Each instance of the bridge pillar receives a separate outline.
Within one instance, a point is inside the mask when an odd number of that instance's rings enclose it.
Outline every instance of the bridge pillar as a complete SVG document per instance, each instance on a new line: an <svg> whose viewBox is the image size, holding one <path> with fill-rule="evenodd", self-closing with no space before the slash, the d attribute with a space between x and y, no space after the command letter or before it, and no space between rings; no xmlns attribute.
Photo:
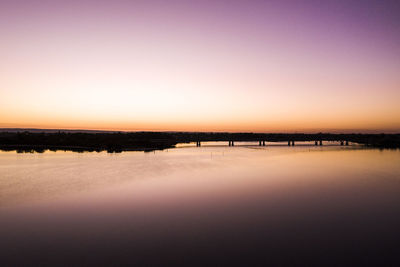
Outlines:
<svg viewBox="0 0 400 267"><path fill-rule="evenodd" d="M345 145L348 146L349 144L348 140L347 142L346 140Z"/></svg>
<svg viewBox="0 0 400 267"><path fill-rule="evenodd" d="M343 146L344 145L344 141L340 141L340 145Z"/></svg>
<svg viewBox="0 0 400 267"><path fill-rule="evenodd" d="M200 147L201 146L201 142L199 141L197 141L196 144L197 147Z"/></svg>
<svg viewBox="0 0 400 267"><path fill-rule="evenodd" d="M265 139L262 143L263 146L267 145L265 143Z"/></svg>
<svg viewBox="0 0 400 267"><path fill-rule="evenodd" d="M234 141L231 141L231 146L234 146Z"/></svg>
<svg viewBox="0 0 400 267"><path fill-rule="evenodd" d="M319 142L320 147L321 146L323 145L322 140L319 141Z"/></svg>
<svg viewBox="0 0 400 267"><path fill-rule="evenodd" d="M291 144L291 141L288 141L288 146L292 145Z"/></svg>
<svg viewBox="0 0 400 267"><path fill-rule="evenodd" d="M259 146L262 146L262 141L259 141Z"/></svg>
<svg viewBox="0 0 400 267"><path fill-rule="evenodd" d="M318 141L315 141L315 146L318 146Z"/></svg>
<svg viewBox="0 0 400 267"><path fill-rule="evenodd" d="M292 146L296 145L295 144L294 140L293 142L292 140Z"/></svg>
<svg viewBox="0 0 400 267"><path fill-rule="evenodd" d="M229 146L231 146L231 141L229 141Z"/></svg>

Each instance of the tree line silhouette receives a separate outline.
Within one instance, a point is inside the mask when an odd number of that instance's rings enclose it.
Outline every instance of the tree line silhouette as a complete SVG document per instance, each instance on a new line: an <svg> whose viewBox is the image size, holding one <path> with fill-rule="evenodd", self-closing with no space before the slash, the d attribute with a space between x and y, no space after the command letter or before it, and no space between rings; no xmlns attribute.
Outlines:
<svg viewBox="0 0 400 267"><path fill-rule="evenodd" d="M347 141L364 145L382 148L400 148L400 134L333 134L327 133L309 134L297 133L293 134L287 133L235 133L191 132L99 132L92 133L88 132L69 132L65 131L53 132L36 132L23 131L19 132L0 132L0 149L5 150L16 150L20 152L34 151L38 152L42 152L47 149L52 150L93 151L99 151L118 152L130 150L148 151L159 150L173 147L178 143L182 143L208 141L267 141L271 142L304 141Z"/></svg>

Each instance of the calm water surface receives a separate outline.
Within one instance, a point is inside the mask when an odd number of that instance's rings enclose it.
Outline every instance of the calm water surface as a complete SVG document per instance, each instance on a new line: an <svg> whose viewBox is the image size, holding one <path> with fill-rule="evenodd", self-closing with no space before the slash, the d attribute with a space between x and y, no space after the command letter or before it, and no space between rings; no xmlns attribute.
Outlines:
<svg viewBox="0 0 400 267"><path fill-rule="evenodd" d="M32 153L0 152L0 258L4 266L19 265L114 265L133 264L137 266L150 265L193 265L206 266L237 265L248 266L272 264L277 265L363 265L374 264L395 266L399 262L400 214L400 151L369 149L358 147L325 146L319 147L308 145L289 147L283 145L262 147L246 145L230 147L208 142L200 148L186 145L173 149L148 153L140 152L124 152L119 154L59 152Z"/></svg>

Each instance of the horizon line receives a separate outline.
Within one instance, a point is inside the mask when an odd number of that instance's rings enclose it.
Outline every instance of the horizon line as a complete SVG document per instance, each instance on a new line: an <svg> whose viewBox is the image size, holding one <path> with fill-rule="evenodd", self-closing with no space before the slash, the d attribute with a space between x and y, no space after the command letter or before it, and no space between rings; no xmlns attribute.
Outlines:
<svg viewBox="0 0 400 267"><path fill-rule="evenodd" d="M269 132L263 131L208 131L168 130L116 130L94 129L70 128L37 128L31 127L27 128L13 127L0 127L0 132L13 131L49 131L76 132L94 132L115 133L124 132L124 133L147 132L154 132L177 133L181 132L184 133L246 133L269 134L324 134L328 133L341 134L400 134L400 131L394 131L386 132L388 131L370 130L338 130L332 129L305 131L275 131Z"/></svg>

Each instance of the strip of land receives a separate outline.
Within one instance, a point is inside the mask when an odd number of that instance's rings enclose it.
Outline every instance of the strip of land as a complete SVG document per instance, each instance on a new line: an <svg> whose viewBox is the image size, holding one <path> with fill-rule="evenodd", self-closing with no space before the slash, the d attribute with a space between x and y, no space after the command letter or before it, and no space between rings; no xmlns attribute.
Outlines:
<svg viewBox="0 0 400 267"><path fill-rule="evenodd" d="M0 133L0 149L5 150L16 150L19 152L42 152L46 150L65 150L82 152L85 151L106 151L110 152L133 151L147 151L160 150L174 147L179 143L199 142L216 141L225 141L230 144L234 142L250 141L259 142L287 142L292 145L295 142L310 141L318 143L321 141L337 141L345 143L351 142L367 146L382 148L400 148L400 134L340 134L320 133L316 134L286 133L248 133L194 132L133 132L69 131L62 130L40 131L19 130L14 129L9 131L3 129Z"/></svg>

